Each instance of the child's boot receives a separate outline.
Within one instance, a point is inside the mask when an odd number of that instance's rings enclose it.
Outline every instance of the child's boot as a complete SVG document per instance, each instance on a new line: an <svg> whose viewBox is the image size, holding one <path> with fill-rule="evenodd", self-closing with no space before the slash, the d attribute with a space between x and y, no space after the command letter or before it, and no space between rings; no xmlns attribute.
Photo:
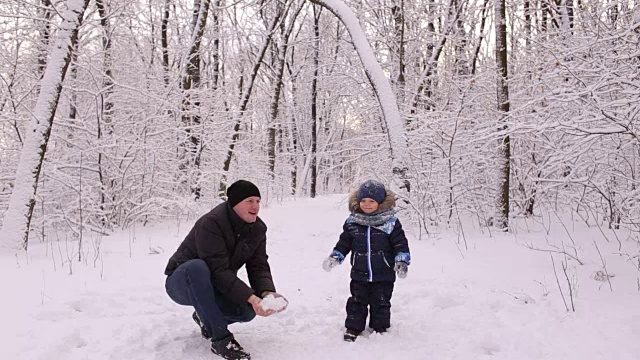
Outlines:
<svg viewBox="0 0 640 360"><path fill-rule="evenodd" d="M344 341L350 342L354 342L361 332L356 330L347 328L346 332L344 334Z"/></svg>

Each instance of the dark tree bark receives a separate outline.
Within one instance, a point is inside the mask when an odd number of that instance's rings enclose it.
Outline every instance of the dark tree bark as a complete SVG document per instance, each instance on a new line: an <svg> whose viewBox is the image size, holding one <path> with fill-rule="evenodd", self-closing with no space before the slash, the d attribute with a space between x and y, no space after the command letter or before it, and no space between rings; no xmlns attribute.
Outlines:
<svg viewBox="0 0 640 360"><path fill-rule="evenodd" d="M201 86L201 63L200 48L206 25L210 2L210 0L194 0L192 27L191 45L188 52L188 57L186 61L186 70L182 80L182 89L183 93L182 108L182 122L185 129L185 136L179 144L183 157L180 167L185 173L187 183L189 183L190 190L196 201L201 197L200 174L201 152L203 146L200 132L201 118L199 114L200 101L197 92Z"/></svg>
<svg viewBox="0 0 640 360"><path fill-rule="evenodd" d="M97 120L98 125L97 136L99 140L106 136L112 135L114 131L113 124L113 120L114 104L112 100L112 96L114 89L112 62L112 42L111 38L112 30L109 18L110 14L103 0L95 0L103 33L102 38L103 62L103 68L102 89L98 97ZM98 174L101 184L100 208L104 215L106 211L107 205L107 195L114 186L114 181L108 179L103 166L103 151L99 149L97 162L98 170ZM105 226L108 220L103 217L102 222Z"/></svg>
<svg viewBox="0 0 640 360"><path fill-rule="evenodd" d="M41 79L47 64L47 59L49 43L51 35L51 26L50 22L53 16L52 5L50 0L41 0L41 7L40 11L43 20L40 28L41 34L41 41L39 45L38 54L38 72Z"/></svg>
<svg viewBox="0 0 640 360"><path fill-rule="evenodd" d="M498 130L501 138L499 149L498 162L499 166L498 173L498 189L497 209L495 226L501 229L507 229L509 225L509 210L510 200L509 196L511 149L510 148L510 137L508 133L509 128L506 122L510 110L508 80L508 65L506 19L506 13L505 0L495 0L496 26L495 25L496 34L496 42L497 82L497 104L499 120L500 125Z"/></svg>
<svg viewBox="0 0 640 360"><path fill-rule="evenodd" d="M483 4L482 11L482 20L481 20L479 33L480 35L474 51L474 54L471 63L471 74L474 75L476 74L478 57L481 46L484 39L484 31L486 24L486 20L489 0L485 0Z"/></svg>
<svg viewBox="0 0 640 360"><path fill-rule="evenodd" d="M391 11L394 22L395 36L397 45L398 59L398 73L396 81L397 83L397 87L402 96L405 88L405 71L406 67L405 60L405 28L404 5L404 0L399 0L399 5L397 1L392 5Z"/></svg>
<svg viewBox="0 0 640 360"><path fill-rule="evenodd" d="M311 158L310 197L315 199L317 191L317 133L318 121L317 109L319 64L320 48L320 28L319 28L321 12L322 8L314 5L314 36L313 75L311 93L311 150L309 155Z"/></svg>
<svg viewBox="0 0 640 360"><path fill-rule="evenodd" d="M170 0L165 0L161 24L161 40L162 62L163 67L164 71L164 81L166 86L168 86L170 81L170 75L169 54L168 47L169 43L168 36L168 28L170 13Z"/></svg>

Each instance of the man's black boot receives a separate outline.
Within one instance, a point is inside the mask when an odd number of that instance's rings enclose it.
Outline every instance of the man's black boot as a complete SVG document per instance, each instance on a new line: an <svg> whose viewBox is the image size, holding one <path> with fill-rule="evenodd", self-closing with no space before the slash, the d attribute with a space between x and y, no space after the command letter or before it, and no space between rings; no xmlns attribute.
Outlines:
<svg viewBox="0 0 640 360"><path fill-rule="evenodd" d="M211 351L215 354L225 359L232 360L250 360L250 354L244 350L240 344L236 341L233 335L231 335L226 338L216 341L212 341L211 346Z"/></svg>

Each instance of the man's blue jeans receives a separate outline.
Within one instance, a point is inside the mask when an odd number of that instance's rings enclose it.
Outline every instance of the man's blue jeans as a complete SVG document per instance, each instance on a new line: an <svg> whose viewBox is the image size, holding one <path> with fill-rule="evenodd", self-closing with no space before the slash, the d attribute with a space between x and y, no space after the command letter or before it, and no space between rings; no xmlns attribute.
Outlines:
<svg viewBox="0 0 640 360"><path fill-rule="evenodd" d="M167 293L172 300L181 305L193 306L201 321L214 341L224 339L230 335L226 325L237 322L247 322L252 320L256 315L250 304L240 305L226 298L216 289L212 281L210 271L206 263L200 259L194 259L181 264L172 274L167 277L165 286Z"/></svg>

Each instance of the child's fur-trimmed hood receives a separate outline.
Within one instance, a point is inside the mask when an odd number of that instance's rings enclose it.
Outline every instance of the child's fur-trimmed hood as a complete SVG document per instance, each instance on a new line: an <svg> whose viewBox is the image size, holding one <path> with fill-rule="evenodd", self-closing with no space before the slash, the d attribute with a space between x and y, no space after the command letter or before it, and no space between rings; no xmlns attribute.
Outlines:
<svg viewBox="0 0 640 360"><path fill-rule="evenodd" d="M396 194L392 191L385 188L386 192L386 196L383 202L379 204L379 207L377 211L382 212L380 211L385 211L394 208L396 205ZM350 193L348 206L350 212L355 213L364 213L360 208L358 199L357 198L358 190L354 190L351 194Z"/></svg>

